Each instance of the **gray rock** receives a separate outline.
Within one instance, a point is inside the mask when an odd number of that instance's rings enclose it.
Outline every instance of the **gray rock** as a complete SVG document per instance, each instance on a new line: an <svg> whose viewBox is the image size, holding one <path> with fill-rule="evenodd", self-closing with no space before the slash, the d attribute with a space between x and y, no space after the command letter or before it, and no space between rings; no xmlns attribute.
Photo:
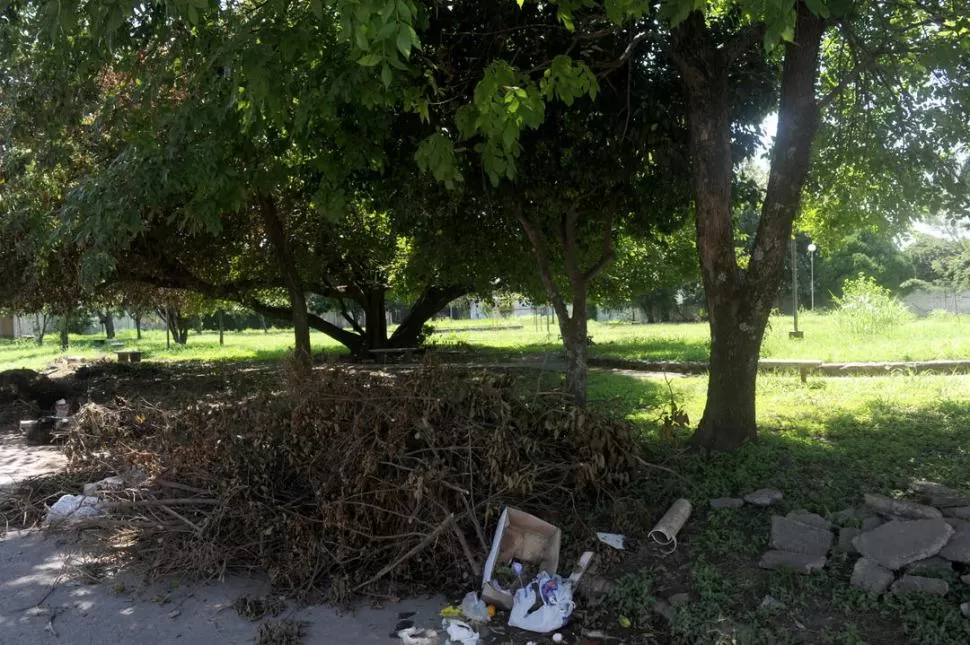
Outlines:
<svg viewBox="0 0 970 645"><path fill-rule="evenodd" d="M960 507L950 507L942 509L944 516L966 520L970 520L970 506L962 506Z"/></svg>
<svg viewBox="0 0 970 645"><path fill-rule="evenodd" d="M773 505L779 502L783 499L783 493L774 489L760 489L744 496L744 501L757 506L768 506Z"/></svg>
<svg viewBox="0 0 970 645"><path fill-rule="evenodd" d="M955 518L951 518L947 517L949 518L944 518L947 524L948 524L958 531L970 531L970 521Z"/></svg>
<svg viewBox="0 0 970 645"><path fill-rule="evenodd" d="M843 527L839 529L837 549L852 554L857 553L852 541L857 536L862 533L861 529L852 527Z"/></svg>
<svg viewBox="0 0 970 645"><path fill-rule="evenodd" d="M940 518L902 522L890 522L868 532L863 533L853 539L853 544L859 553L889 569L896 570L909 563L929 558L940 553L956 530Z"/></svg>
<svg viewBox="0 0 970 645"><path fill-rule="evenodd" d="M880 526L884 524L882 519L874 515L862 519L861 526L863 532L868 532L874 530Z"/></svg>
<svg viewBox="0 0 970 645"><path fill-rule="evenodd" d="M858 560L854 566L850 582L852 586L865 590L874 595L878 595L884 592L894 580L894 576L892 572L875 561L863 557Z"/></svg>
<svg viewBox="0 0 970 645"><path fill-rule="evenodd" d="M965 602L960 605L961 612L965 617L970 618L970 602Z"/></svg>
<svg viewBox="0 0 970 645"><path fill-rule="evenodd" d="M759 567L766 569L789 569L797 573L809 573L812 571L822 569L826 563L826 557L823 555L816 555L773 550L765 553L759 562Z"/></svg>
<svg viewBox="0 0 970 645"><path fill-rule="evenodd" d="M821 516L814 513L792 511L785 516L790 519L822 529L830 531L834 528L832 523Z"/></svg>
<svg viewBox="0 0 970 645"><path fill-rule="evenodd" d="M857 509L853 507L852 508L848 508L838 512L831 514L830 518L832 522L838 525L843 526L857 518Z"/></svg>
<svg viewBox="0 0 970 645"><path fill-rule="evenodd" d="M964 492L955 490L935 482L923 481L916 481L911 484L911 488L916 492L920 501L931 506L942 508L966 506L970 505L970 495Z"/></svg>
<svg viewBox="0 0 970 645"><path fill-rule="evenodd" d="M961 581L962 583L970 585L970 574L966 574L961 576Z"/></svg>
<svg viewBox="0 0 970 645"><path fill-rule="evenodd" d="M881 514L914 519L937 519L943 516L939 509L909 501L893 499L882 495L864 494L865 504Z"/></svg>
<svg viewBox="0 0 970 645"><path fill-rule="evenodd" d="M970 529L963 527L959 527L946 545L940 552L941 557L954 562L965 563L970 563Z"/></svg>
<svg viewBox="0 0 970 645"><path fill-rule="evenodd" d="M776 550L819 555L825 555L832 546L833 537L831 531L797 521L789 518L778 516L773 516L772 521L770 547Z"/></svg>
<svg viewBox="0 0 970 645"><path fill-rule="evenodd" d="M709 501L711 508L716 510L727 509L734 509L742 507L744 503L744 500L737 498L724 497L726 498L714 498Z"/></svg>
<svg viewBox="0 0 970 645"><path fill-rule="evenodd" d="M765 595L759 606L759 608L771 611L778 611L787 609L787 606L782 602L769 595Z"/></svg>
<svg viewBox="0 0 970 645"><path fill-rule="evenodd" d="M654 602L652 609L653 613L657 614L665 618L668 622L673 623L676 617L676 609L666 601L661 599Z"/></svg>
<svg viewBox="0 0 970 645"><path fill-rule="evenodd" d="M904 575L892 585L891 592L898 595L915 592L920 592L933 595L944 596L949 592L949 585L946 581L936 578L925 577L908 575Z"/></svg>
<svg viewBox="0 0 970 645"><path fill-rule="evenodd" d="M678 593L670 596L667 600L671 606L676 607L682 605L690 601L690 595L687 593Z"/></svg>
<svg viewBox="0 0 970 645"><path fill-rule="evenodd" d="M935 556L930 558L914 562L905 567L905 573L910 575L936 577L945 576L953 573L953 566L951 562L939 556Z"/></svg>

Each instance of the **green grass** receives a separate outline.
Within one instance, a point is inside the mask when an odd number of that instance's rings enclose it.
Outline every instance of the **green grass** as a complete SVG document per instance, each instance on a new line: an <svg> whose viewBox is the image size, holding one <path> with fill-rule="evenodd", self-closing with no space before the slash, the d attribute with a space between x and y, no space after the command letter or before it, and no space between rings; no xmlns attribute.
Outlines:
<svg viewBox="0 0 970 645"><path fill-rule="evenodd" d="M815 359L827 362L858 361L892 361L970 358L970 318L955 316L916 318L876 336L859 337L846 334L837 327L833 315L808 313L800 315L798 328L806 333L803 340L789 340L788 333L792 328L792 318L776 316L771 319L762 348L762 358ZM590 321L589 332L594 342L590 355L618 357L628 359L706 361L709 353L710 337L708 323L688 323L637 325L626 323L602 323ZM439 346L468 345L486 352L496 352L512 355L559 351L561 343L556 325L547 326L545 317L527 317L515 319L503 319L498 322L480 321L484 325L497 324L495 331L441 333L433 335L433 342ZM442 330L468 321L435 321L435 326ZM501 325L522 324L523 330L501 329Z"/></svg>
<svg viewBox="0 0 970 645"><path fill-rule="evenodd" d="M693 601L679 608L673 630L674 643L730 643L732 638L751 643L880 643L961 644L970 642L970 623L959 612L959 603L970 600L970 586L955 583L944 599L916 597L872 599L848 585L853 558L835 554L825 571L806 577L759 570L755 564L768 546L771 514L801 508L822 514L861 504L865 492L902 496L914 479L927 479L970 490L970 376L898 376L874 378L812 379L804 385L796 377L768 376L759 379L758 398L759 440L733 453L705 455L681 451L686 430L673 442L657 435L657 407L672 396L663 382L598 372L591 381L591 395L598 405L608 405L640 424L653 460L679 471L687 481L657 471L639 485L639 497L654 506L655 520L672 500L683 495L695 502L695 512L682 534L680 552L669 561L648 562L640 575L650 575L653 593L662 598L665 587L690 590ZM737 496L764 487L776 487L786 495L781 507L770 511L748 507L732 511L708 511L709 497ZM673 396L686 407L695 423L703 407L706 378L694 377L670 381ZM766 593L785 603L790 609L776 614L757 609Z"/></svg>
<svg viewBox="0 0 970 645"><path fill-rule="evenodd" d="M219 346L217 332L190 333L188 343L182 347L173 343L167 350L164 331L155 330L143 332L143 340L137 341L133 331L119 332L114 342L125 342L125 349L136 349L143 352L143 360L156 362L193 361L232 361L277 360L283 358L293 347L292 331L271 329L268 334L261 331L225 332L225 346ZM61 352L57 335L48 334L42 347L29 340L13 340L0 339L0 370L18 368L40 369L57 359L67 356L76 356L91 360L106 358L114 359L114 347L98 347L93 342L104 337L100 335L71 335L69 350ZM313 332L310 337L315 352L336 354L345 352L341 345L321 333Z"/></svg>
<svg viewBox="0 0 970 645"><path fill-rule="evenodd" d="M832 316L821 314L804 314L798 320L806 338L796 341L788 339L791 319L773 316L762 347L762 357L797 359L816 359L828 362L918 360L970 358L970 318L955 316L914 319L882 335L862 338L846 335L838 329ZM514 319L440 320L432 323L440 331L431 337L432 346L446 351L459 348L474 350L484 359L512 358L532 354L557 353L562 350L557 325L544 318L531 316ZM710 341L708 323L634 325L626 323L600 323L590 322L590 334L594 341L590 355L646 360L707 361ZM157 330L146 332L142 341L135 342L133 332L121 332L117 339L143 352L146 360L160 361L201 360L274 360L284 356L293 343L290 330L271 329L268 334L261 331L226 332L224 348L219 346L217 332L192 333L186 346L165 347L165 333ZM0 370L18 367L41 368L62 355L80 356L90 359L114 355L93 345L98 335L71 336L71 347L66 353L59 350L56 334L49 334L41 348L27 340L12 341L0 339ZM315 352L344 353L343 347L328 337L315 331L311 336ZM485 331L447 331L471 326L493 328ZM512 325L521 325L522 329L508 329Z"/></svg>

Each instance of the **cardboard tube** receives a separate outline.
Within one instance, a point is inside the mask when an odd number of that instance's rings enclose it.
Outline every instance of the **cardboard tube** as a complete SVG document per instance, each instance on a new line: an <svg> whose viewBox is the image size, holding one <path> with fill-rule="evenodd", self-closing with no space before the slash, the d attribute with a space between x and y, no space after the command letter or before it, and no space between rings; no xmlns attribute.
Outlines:
<svg viewBox="0 0 970 645"><path fill-rule="evenodd" d="M692 504L686 499L681 498L675 501L669 509L650 532L649 537L662 547L668 548L667 553L671 553L677 549L677 535L692 513Z"/></svg>

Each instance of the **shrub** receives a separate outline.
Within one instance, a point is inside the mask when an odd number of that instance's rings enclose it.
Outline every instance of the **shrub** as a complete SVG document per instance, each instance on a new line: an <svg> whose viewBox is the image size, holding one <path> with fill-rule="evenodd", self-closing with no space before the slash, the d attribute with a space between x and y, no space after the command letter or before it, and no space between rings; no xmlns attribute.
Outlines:
<svg viewBox="0 0 970 645"><path fill-rule="evenodd" d="M885 288L877 284L874 278L860 274L856 279L846 279L843 285L843 297L835 299L838 307L835 313L836 321L840 329L851 334L862 336L888 332L897 325L907 320L911 315L907 308Z"/></svg>

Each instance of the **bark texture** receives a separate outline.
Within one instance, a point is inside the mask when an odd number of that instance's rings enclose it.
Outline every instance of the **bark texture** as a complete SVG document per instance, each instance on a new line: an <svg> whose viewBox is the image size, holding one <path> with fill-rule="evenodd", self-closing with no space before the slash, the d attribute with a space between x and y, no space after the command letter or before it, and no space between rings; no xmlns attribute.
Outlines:
<svg viewBox="0 0 970 645"><path fill-rule="evenodd" d="M815 94L821 39L827 24L799 2L794 43L786 43L781 82L778 125L767 190L748 269L742 272L736 260L731 213L732 164L729 74L739 55L760 46L760 31L756 28L743 30L724 46L716 42L701 13L692 14L677 31L672 54L681 74L688 100L690 140L694 171L698 250L710 321L712 342L707 404L693 441L695 446L716 450L732 450L757 436L755 399L758 357L771 306L779 285L785 250L800 203L800 197L809 167L812 141L818 126L818 111Z"/></svg>

